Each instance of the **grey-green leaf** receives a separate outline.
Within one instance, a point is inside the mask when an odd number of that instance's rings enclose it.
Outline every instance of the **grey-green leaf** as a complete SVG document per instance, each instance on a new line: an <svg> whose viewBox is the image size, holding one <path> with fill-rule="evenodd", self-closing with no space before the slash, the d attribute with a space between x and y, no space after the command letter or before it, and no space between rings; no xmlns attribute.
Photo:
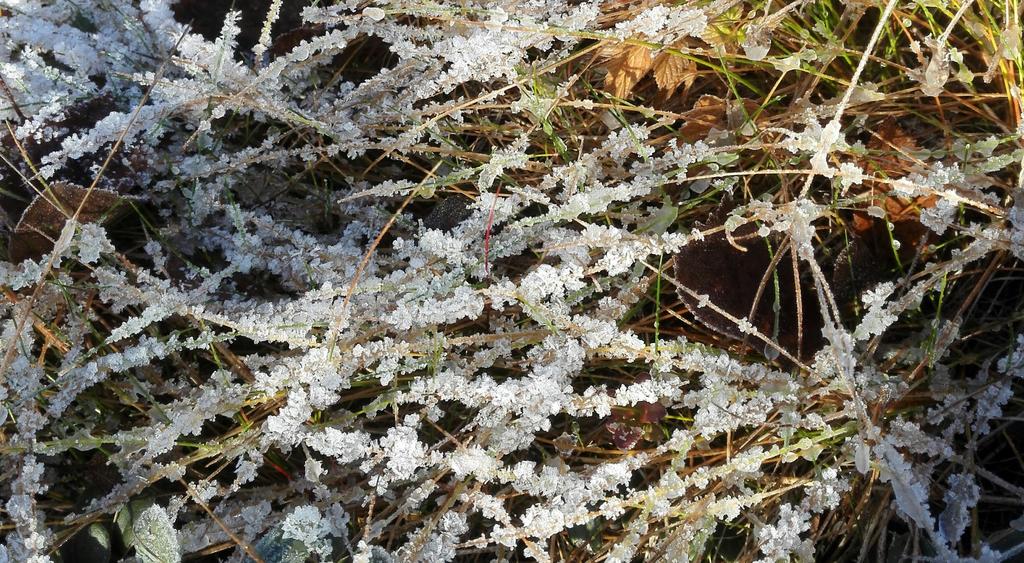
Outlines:
<svg viewBox="0 0 1024 563"><path fill-rule="evenodd" d="M142 512L133 524L134 544L137 556L144 563L179 563L182 559L177 534L166 511L158 505L153 505Z"/></svg>
<svg viewBox="0 0 1024 563"><path fill-rule="evenodd" d="M678 216L678 207L675 206L669 196L665 195L661 206L650 219L640 226L640 231L656 234L664 234L675 222Z"/></svg>
<svg viewBox="0 0 1024 563"><path fill-rule="evenodd" d="M297 540L284 538L282 529L278 526L269 531L259 539L253 547L256 552L265 563L304 563L309 555L309 548L302 542ZM254 563L253 559L247 556L242 562L246 563Z"/></svg>
<svg viewBox="0 0 1024 563"><path fill-rule="evenodd" d="M135 522L145 510L154 504L154 498L147 497L130 501L120 508L115 515L114 521L123 543L127 547L134 545L134 536L133 527Z"/></svg>

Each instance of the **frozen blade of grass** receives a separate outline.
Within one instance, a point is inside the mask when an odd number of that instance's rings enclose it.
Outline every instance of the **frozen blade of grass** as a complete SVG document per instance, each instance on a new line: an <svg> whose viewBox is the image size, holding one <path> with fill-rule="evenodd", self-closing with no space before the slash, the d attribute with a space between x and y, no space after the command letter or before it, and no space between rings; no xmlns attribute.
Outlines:
<svg viewBox="0 0 1024 563"><path fill-rule="evenodd" d="M85 205L89 195L96 187L103 173L109 165L115 153L148 99L149 95L165 69L169 58L163 61L155 74L153 83L150 84L137 105L126 127L115 142L87 190L85 195L73 214L69 219L76 221ZM55 251L50 253L45 265L38 276L36 286L27 303L26 312L18 317L16 321L16 332L20 333L43 286L43 281L53 267L55 258L59 254ZM12 339L6 346L2 362L0 362L0 385L4 384L7 372L16 352L16 340ZM183 33L179 38L176 47L184 37Z"/></svg>
<svg viewBox="0 0 1024 563"><path fill-rule="evenodd" d="M1015 43L997 34L1019 27L1012 2L897 6L719 1L695 5L539 2L510 9L481 3L353 6L274 0L225 22L226 5L190 12L206 36L182 33L175 11L196 1L115 3L85 0L75 8L47 2L0 10L0 44L18 46L6 63L0 118L11 119L0 181L69 181L68 174L124 183L145 221L88 226L61 239L59 258L0 265L4 343L17 349L4 367L0 454L14 476L3 494L9 559L28 559L87 525L103 525L132 499L165 498L183 558L300 558L312 550L332 559L445 561L529 555L540 560L757 560L881 558L894 535L948 558L987 558L1001 526L991 487L1014 497L1012 437L1020 420L1021 224L1012 188L1022 180L1014 120L1020 113L1010 61ZM152 90L141 121L151 135L125 135L111 166L78 157L75 146L106 152L130 117L125 100L138 100L174 41L182 42ZM115 118L65 120L81 96L110 95ZM708 298L715 315L696 312L701 296L675 287L692 271L726 298ZM709 268L675 259L710 246ZM614 45L641 60L608 62L599 53ZM930 61L937 98L918 95ZM989 63L1005 82L970 81ZM804 355L802 341L829 339L829 348ZM466 208L436 204L439 188ZM960 80L948 81L947 52Z"/></svg>
<svg viewBox="0 0 1024 563"><path fill-rule="evenodd" d="M154 504L140 514L132 524L134 537L133 545L139 558L145 563L177 563L181 561L181 555L176 532L165 510L158 505Z"/></svg>

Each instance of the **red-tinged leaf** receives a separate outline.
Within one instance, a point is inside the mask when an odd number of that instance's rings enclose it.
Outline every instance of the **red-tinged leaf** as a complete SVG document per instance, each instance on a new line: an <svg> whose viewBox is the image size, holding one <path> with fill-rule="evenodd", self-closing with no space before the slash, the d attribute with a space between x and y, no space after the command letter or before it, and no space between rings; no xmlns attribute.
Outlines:
<svg viewBox="0 0 1024 563"><path fill-rule="evenodd" d="M644 402L646 401L637 403L637 405L640 409L638 420L639 422L647 424L655 424L661 421L667 414L667 410L661 403L655 402Z"/></svg>
<svg viewBox="0 0 1024 563"><path fill-rule="evenodd" d="M608 431L611 435L612 441L617 448L621 450L631 450L639 441L643 435L642 429L624 423L614 422L608 422L605 426Z"/></svg>

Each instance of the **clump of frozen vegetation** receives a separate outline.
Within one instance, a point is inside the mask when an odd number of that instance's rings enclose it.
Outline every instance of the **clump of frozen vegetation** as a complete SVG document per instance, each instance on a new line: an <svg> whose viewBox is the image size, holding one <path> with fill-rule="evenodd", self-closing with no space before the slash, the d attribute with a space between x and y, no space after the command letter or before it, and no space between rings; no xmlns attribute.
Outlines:
<svg viewBox="0 0 1024 563"><path fill-rule="evenodd" d="M952 113L962 93L993 86L953 45L1004 12L916 5L919 14L867 19L863 7L821 4L561 2L340 2L304 7L276 0L251 31L233 11L205 36L176 19L171 0L0 1L0 111L5 195L67 181L120 200L121 213L86 210L41 241L15 228L25 204L4 203L11 245L44 244L35 256L0 263L3 359L0 375L0 463L3 533L0 561L50 561L79 530L129 519L124 543L139 560L173 560L205 549L235 560L450 561L459 558L693 561L738 556L765 562L834 557L849 549L937 558L993 561L1015 556L1022 548L978 532L977 513L986 494L1019 500L1020 488L988 466L980 450L1003 432L1024 372L1018 260L1024 260L1021 164L1019 45L987 45L1007 74L997 111L972 105L972 120L1008 119L949 132L949 143L936 142L926 120L884 128L892 97L922 91ZM742 270L767 242L777 275L761 266L749 288L711 276L708 288L676 287L671 258L695 247ZM950 28L914 29L917 58L897 59L903 26L924 26L935 17ZM761 315L726 303L743 290L764 297ZM625 100L600 91L601 79L628 84ZM47 231L26 214L21 224Z"/></svg>

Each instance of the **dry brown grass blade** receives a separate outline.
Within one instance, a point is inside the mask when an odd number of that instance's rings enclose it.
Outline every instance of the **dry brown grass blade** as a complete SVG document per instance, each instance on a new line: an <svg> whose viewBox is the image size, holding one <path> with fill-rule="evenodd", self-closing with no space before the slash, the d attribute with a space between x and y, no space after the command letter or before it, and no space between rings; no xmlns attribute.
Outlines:
<svg viewBox="0 0 1024 563"><path fill-rule="evenodd" d="M68 345L56 335L37 317L33 313L33 326L38 333L43 336L47 344L57 349L62 353L66 354L71 349ZM19 301L18 296L9 288L3 287L0 291L10 303L16 305Z"/></svg>

